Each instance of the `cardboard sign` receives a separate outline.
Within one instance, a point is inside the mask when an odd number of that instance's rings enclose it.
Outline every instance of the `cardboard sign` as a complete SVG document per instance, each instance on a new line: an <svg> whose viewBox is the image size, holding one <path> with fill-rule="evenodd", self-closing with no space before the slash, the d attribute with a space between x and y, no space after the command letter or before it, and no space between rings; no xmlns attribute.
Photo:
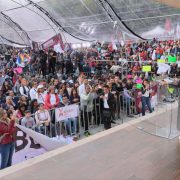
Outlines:
<svg viewBox="0 0 180 180"><path fill-rule="evenodd" d="M143 66L142 69L143 72L151 72L151 66L149 65L145 65L147 66Z"/></svg>
<svg viewBox="0 0 180 180"><path fill-rule="evenodd" d="M138 89L140 89L144 86L141 84L137 84L136 87Z"/></svg>
<svg viewBox="0 0 180 180"><path fill-rule="evenodd" d="M174 56L169 55L168 58L168 62L171 63L176 63L177 59L177 58L178 57Z"/></svg>
<svg viewBox="0 0 180 180"><path fill-rule="evenodd" d="M158 59L157 62L160 63L165 63L167 61L164 59Z"/></svg>

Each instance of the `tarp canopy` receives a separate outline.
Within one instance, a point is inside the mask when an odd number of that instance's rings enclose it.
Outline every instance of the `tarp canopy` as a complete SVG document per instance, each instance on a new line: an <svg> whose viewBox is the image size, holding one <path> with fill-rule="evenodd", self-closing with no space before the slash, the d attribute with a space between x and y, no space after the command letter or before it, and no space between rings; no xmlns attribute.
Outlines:
<svg viewBox="0 0 180 180"><path fill-rule="evenodd" d="M12 43L17 43L21 45L30 45L32 41L43 42L60 32L64 41L74 43L89 41L89 42L97 40L104 41L119 41L123 40L150 39L157 37L161 39L178 39L180 36L180 7L172 3L172 2L168 4L168 1L158 0L82 0L0 0L0 35L8 41Z"/></svg>

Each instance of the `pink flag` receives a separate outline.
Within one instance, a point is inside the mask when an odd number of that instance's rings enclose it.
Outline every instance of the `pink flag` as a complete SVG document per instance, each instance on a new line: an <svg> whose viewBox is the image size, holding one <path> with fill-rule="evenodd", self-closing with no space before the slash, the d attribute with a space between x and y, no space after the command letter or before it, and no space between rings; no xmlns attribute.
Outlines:
<svg viewBox="0 0 180 180"><path fill-rule="evenodd" d="M23 72L23 69L20 67L16 68L14 68L14 72L20 74Z"/></svg>
<svg viewBox="0 0 180 180"><path fill-rule="evenodd" d="M136 81L136 84L142 84L143 83L142 79L138 78Z"/></svg>

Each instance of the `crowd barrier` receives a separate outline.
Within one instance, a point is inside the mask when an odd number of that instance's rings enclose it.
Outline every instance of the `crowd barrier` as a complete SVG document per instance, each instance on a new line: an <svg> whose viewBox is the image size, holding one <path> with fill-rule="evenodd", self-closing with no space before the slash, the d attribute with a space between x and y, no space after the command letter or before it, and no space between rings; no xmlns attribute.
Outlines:
<svg viewBox="0 0 180 180"><path fill-rule="evenodd" d="M101 105L101 101L98 96L93 102L93 106L89 107L83 107L79 104L75 104L60 108L48 110L51 118L49 125L45 124L41 124L41 126L37 126L32 129L36 131L50 137L54 137L62 135L65 136L76 136L78 137L83 136L84 132L90 132L95 133L104 130L103 119L103 109ZM121 92L115 96L115 100L114 109L111 115L111 120L116 122L117 124L121 124L125 122L141 115L142 108L142 104L141 100L142 94L140 90L134 90L132 91L128 91L130 98L126 96L123 92ZM152 108L156 110L159 107L157 107L160 103L158 100L161 92L158 92L158 84L152 86L151 101ZM34 113L32 116L35 122L36 122Z"/></svg>

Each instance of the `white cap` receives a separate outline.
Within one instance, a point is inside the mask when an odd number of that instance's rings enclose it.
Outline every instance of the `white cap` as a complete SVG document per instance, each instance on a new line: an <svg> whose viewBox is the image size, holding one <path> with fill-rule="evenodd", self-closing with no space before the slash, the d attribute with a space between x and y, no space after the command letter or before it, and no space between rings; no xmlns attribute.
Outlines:
<svg viewBox="0 0 180 180"><path fill-rule="evenodd" d="M44 86L40 84L41 85L38 85L37 89L45 88L44 87Z"/></svg>
<svg viewBox="0 0 180 180"><path fill-rule="evenodd" d="M73 80L69 80L69 83L73 84Z"/></svg>

